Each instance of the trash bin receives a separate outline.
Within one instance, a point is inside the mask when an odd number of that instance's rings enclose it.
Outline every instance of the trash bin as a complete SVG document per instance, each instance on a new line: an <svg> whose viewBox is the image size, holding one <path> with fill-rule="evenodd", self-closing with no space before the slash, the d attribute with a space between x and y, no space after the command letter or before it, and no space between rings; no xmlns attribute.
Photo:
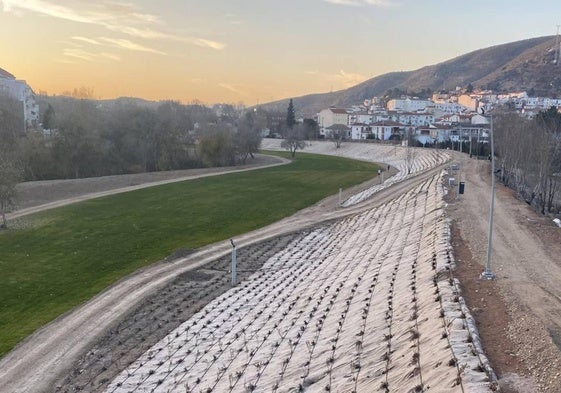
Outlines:
<svg viewBox="0 0 561 393"><path fill-rule="evenodd" d="M464 194L465 182L461 182L463 181L459 182L459 194Z"/></svg>

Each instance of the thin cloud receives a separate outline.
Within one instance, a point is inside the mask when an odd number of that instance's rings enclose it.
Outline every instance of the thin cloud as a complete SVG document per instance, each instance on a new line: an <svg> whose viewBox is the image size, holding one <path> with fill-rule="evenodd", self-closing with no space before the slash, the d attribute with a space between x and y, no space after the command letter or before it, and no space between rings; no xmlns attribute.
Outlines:
<svg viewBox="0 0 561 393"><path fill-rule="evenodd" d="M114 46L118 46L124 49L137 50L161 54L165 54L167 53L132 42L130 40L102 37L98 40L91 38L80 36L75 36L71 39L78 41L95 45L100 45L109 44ZM224 44L214 41L197 38L186 38L183 40L189 42L194 45L202 47L206 47L218 50L224 49ZM99 41L105 41L103 43Z"/></svg>
<svg viewBox="0 0 561 393"><path fill-rule="evenodd" d="M93 39L81 36L72 36L74 37L70 37L74 40L83 42L88 43L94 45L101 45L101 43L100 42Z"/></svg>
<svg viewBox="0 0 561 393"><path fill-rule="evenodd" d="M179 41L202 47L218 50L223 50L227 46L222 43L198 37L183 36L167 32L162 29L162 22L159 16L151 14L139 12L136 6L130 3L123 4L106 1L90 2L85 2L77 0L68 0L58 1L56 5L53 0L2 0L4 12L19 13L23 11L31 12L55 18L81 23L101 26L108 30L130 36L135 38Z"/></svg>
<svg viewBox="0 0 561 393"><path fill-rule="evenodd" d="M65 56L74 58L87 61L92 61L98 56L94 53L92 53L84 50L80 48L67 48L63 50L63 55Z"/></svg>
<svg viewBox="0 0 561 393"><path fill-rule="evenodd" d="M126 39L120 39L104 37L101 37L100 40L113 46L124 49L135 51L148 52L157 54L166 55L166 53L162 51L145 46L131 41Z"/></svg>
<svg viewBox="0 0 561 393"><path fill-rule="evenodd" d="M198 38L189 39L194 45L202 47L205 47L217 50L223 50L226 46L222 43L210 40Z"/></svg>
<svg viewBox="0 0 561 393"><path fill-rule="evenodd" d="M85 50L81 48L67 48L63 50L63 56L76 60L76 59L89 62L94 61L101 59L106 59L116 61L120 61L121 59L119 56L112 53L106 52L96 53Z"/></svg>
<svg viewBox="0 0 561 393"><path fill-rule="evenodd" d="M81 15L69 8L60 5L49 3L51 2L40 0L3 0L3 12L13 12L17 10L25 10L57 18L64 19L76 22L87 23L96 23L85 15Z"/></svg>

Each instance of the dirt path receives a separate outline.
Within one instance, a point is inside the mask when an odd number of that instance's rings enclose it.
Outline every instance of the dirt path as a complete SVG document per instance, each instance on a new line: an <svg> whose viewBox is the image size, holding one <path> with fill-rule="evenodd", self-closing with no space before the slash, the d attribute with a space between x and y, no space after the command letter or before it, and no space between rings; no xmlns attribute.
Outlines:
<svg viewBox="0 0 561 393"><path fill-rule="evenodd" d="M496 189L493 242L491 266L498 280L490 282L480 280L477 275L484 270L487 253L487 241L490 198L490 166L488 162L471 160L462 155L462 168L461 177L466 186L465 193L452 201L448 210L453 222L455 249L458 261L457 274L460 278L468 304L476 316L484 346L500 379L504 392L530 393L535 391L546 392L561 392L561 285L561 229L554 226L551 220L537 214L526 204L516 199L513 191L497 184Z"/></svg>
<svg viewBox="0 0 561 393"><path fill-rule="evenodd" d="M246 165L231 167L205 168L134 174L78 179L39 181L21 183L17 186L18 198L18 205L16 211L7 215L8 219L18 218L33 213L87 200L165 184L201 178L264 168L286 164L290 161L281 157L257 154L255 159Z"/></svg>

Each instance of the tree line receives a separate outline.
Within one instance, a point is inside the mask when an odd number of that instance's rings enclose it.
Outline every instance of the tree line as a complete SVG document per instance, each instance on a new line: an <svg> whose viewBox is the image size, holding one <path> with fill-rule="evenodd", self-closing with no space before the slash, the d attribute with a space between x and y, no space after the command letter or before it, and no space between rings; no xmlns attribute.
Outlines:
<svg viewBox="0 0 561 393"><path fill-rule="evenodd" d="M36 129L25 128L21 103L8 96L0 95L0 211L2 215L0 225L5 226L5 213L15 200L15 185L22 181L77 178L205 167L242 165L258 151L264 130L275 136L288 138L292 154L304 147L303 140L317 137L318 131L317 123L308 118L303 124L296 124L294 107L290 101L288 114L271 112L258 108L245 109L225 104L212 108L196 103L187 106L175 101L164 101L156 103L133 99L121 99L109 101L95 101L88 94L77 92L74 97L62 96L38 96L41 115L41 125Z"/></svg>
<svg viewBox="0 0 561 393"><path fill-rule="evenodd" d="M11 156L22 170L23 180L37 180L86 177L215 166L244 164L258 149L261 141L261 130L266 125L262 115L254 111L243 113L231 107L217 115L212 109L202 105L183 105L174 101L163 101L156 105L142 105L135 102L109 102L63 97L46 97L39 102L42 109L42 129L22 130L23 118L13 105L22 106L7 97L0 99L0 153Z"/></svg>
<svg viewBox="0 0 561 393"><path fill-rule="evenodd" d="M497 161L497 175L503 183L516 191L518 195L535 207L543 214L561 212L561 201L559 195L561 187L561 114L553 107L546 111L540 112L532 119L521 118L518 114L510 112L498 113L494 118L494 130L495 154Z"/></svg>

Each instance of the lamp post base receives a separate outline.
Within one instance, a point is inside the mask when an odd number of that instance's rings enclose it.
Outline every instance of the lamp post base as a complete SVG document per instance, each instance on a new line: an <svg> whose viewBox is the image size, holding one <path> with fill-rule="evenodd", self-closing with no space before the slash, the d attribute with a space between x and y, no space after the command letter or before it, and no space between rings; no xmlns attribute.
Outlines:
<svg viewBox="0 0 561 393"><path fill-rule="evenodd" d="M480 276L481 279L490 280L495 280L496 278L496 277L491 271L487 271L482 272Z"/></svg>

